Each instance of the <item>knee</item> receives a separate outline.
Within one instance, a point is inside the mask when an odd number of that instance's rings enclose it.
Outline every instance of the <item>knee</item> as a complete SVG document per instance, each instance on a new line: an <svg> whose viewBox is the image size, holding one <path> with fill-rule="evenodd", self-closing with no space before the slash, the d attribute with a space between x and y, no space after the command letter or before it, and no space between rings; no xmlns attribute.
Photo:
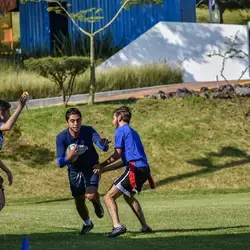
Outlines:
<svg viewBox="0 0 250 250"><path fill-rule="evenodd" d="M97 194L95 193L89 193L85 194L85 197L90 201L95 201L97 198Z"/></svg>
<svg viewBox="0 0 250 250"><path fill-rule="evenodd" d="M105 204L106 204L111 200L115 198L109 193L106 193L108 194L105 194L104 199Z"/></svg>

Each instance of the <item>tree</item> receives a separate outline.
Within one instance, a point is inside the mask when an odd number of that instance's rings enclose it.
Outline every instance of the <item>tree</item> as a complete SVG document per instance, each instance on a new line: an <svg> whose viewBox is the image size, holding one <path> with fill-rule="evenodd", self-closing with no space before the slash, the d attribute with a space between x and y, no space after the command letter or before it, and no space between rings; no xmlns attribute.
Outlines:
<svg viewBox="0 0 250 250"><path fill-rule="evenodd" d="M77 13L69 13L59 0L21 0L21 3L32 2L39 2L44 1L49 3L53 3L58 4L54 7L49 7L47 11L55 11L57 14L66 15L72 22L80 32L89 37L90 41L90 76L89 95L88 104L90 105L94 103L96 84L95 63L96 65L95 53L94 49L95 43L95 36L102 32L110 26L117 19L120 14L125 8L129 8L131 5L140 4L149 4L153 3L158 4L162 4L164 0L121 0L121 7L110 21L105 25L101 28L95 31L94 28L94 23L98 22L104 18L101 14L103 9L97 8L93 8L85 10L82 10ZM84 29L78 25L77 21L90 23L91 25L90 32Z"/></svg>
<svg viewBox="0 0 250 250"><path fill-rule="evenodd" d="M223 15L226 9L231 10L241 9L250 8L250 1L248 0L214 0L215 5L219 6L218 7L220 19L220 23L223 23ZM211 0L205 0L203 1L197 0L197 3L201 3L207 5L209 5L209 1Z"/></svg>
<svg viewBox="0 0 250 250"><path fill-rule="evenodd" d="M67 107L69 101L73 91L75 80L77 76L83 73L88 69L89 65L89 59L85 57L61 57L57 58L53 57L46 57L38 59L31 59L25 60L25 67L31 70L36 72L40 75L50 80L56 84L60 90L62 94L64 106Z"/></svg>

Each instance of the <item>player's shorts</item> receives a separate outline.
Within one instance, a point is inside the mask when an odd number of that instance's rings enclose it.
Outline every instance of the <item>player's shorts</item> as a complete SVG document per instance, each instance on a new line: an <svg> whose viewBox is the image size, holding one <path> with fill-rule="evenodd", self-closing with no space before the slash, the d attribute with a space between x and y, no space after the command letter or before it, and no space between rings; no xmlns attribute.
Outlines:
<svg viewBox="0 0 250 250"><path fill-rule="evenodd" d="M114 185L124 194L130 197L132 193L140 193L143 185L148 179L150 176L150 171L149 167L141 167L139 168L134 168L134 169L133 173L131 170L127 169L125 171L122 175L115 180Z"/></svg>
<svg viewBox="0 0 250 250"><path fill-rule="evenodd" d="M4 190L3 181L4 181L2 177L0 175L0 190Z"/></svg>
<svg viewBox="0 0 250 250"><path fill-rule="evenodd" d="M80 196L86 193L86 188L92 186L97 187L98 189L100 178L101 177L97 174L95 174L91 171L87 172L83 172L79 170L71 169L69 169L68 172L69 181L70 187L72 194L73 197Z"/></svg>

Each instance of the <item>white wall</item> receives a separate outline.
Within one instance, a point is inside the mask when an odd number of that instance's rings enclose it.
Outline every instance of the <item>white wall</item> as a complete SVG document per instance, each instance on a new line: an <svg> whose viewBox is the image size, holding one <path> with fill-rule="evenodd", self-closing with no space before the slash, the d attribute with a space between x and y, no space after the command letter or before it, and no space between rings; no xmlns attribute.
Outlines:
<svg viewBox="0 0 250 250"><path fill-rule="evenodd" d="M247 26L243 25L204 24L192 23L160 22L158 24L103 63L97 68L100 70L117 67L125 65L141 65L166 60L173 64L182 62L184 73L184 82L203 81L215 81L217 75L222 80L220 73L222 62L222 58L218 57L211 57L206 56L214 49L216 50L220 49L223 53L227 50L227 46L225 45L226 37L233 37L238 32L239 42L243 45L238 47L248 54L248 45ZM249 58L243 59L231 59L227 61L224 74L228 80L237 80L243 71L249 64ZM249 72L248 70L243 79L249 79Z"/></svg>

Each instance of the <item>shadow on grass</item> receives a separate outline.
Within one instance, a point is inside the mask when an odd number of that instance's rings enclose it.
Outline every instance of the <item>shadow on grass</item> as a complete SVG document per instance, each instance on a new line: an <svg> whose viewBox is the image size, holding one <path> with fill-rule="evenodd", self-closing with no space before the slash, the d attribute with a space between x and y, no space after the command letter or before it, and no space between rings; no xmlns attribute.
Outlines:
<svg viewBox="0 0 250 250"><path fill-rule="evenodd" d="M50 151L49 149L40 146L32 145L25 145L19 144L21 145L13 145L10 150L3 151L1 154L1 159L10 159L14 161L20 161L32 167L36 167L40 165L44 165L47 164L55 159L55 153Z"/></svg>
<svg viewBox="0 0 250 250"><path fill-rule="evenodd" d="M156 186L159 186L166 185L173 182L178 181L192 177L210 173L212 173L216 172L220 170L234 167L246 164L250 162L250 155L249 155L244 151L234 147L224 147L218 152L212 152L208 154L206 158L194 159L186 162L201 167L202 169L196 171L190 172L183 174L168 177L164 179L160 180L156 182ZM235 160L231 161L224 164L214 164L211 158L212 157L221 157L219 158L228 157L234 157L241 158L243 159ZM149 184L145 184L145 189L149 189Z"/></svg>
<svg viewBox="0 0 250 250"><path fill-rule="evenodd" d="M27 235L30 249L37 250L58 250L81 249L101 249L105 250L116 249L134 249L138 250L143 249L207 249L249 249L250 241L249 233L238 233L211 235L172 235L168 234L164 235L153 234L133 237L133 234L129 233L121 237L113 239L107 238L105 234L95 233L91 233L85 236L78 236L74 233L70 232L59 232L57 233L38 233ZM8 250L19 249L21 245L24 235L2 235L0 238L0 249Z"/></svg>
<svg viewBox="0 0 250 250"><path fill-rule="evenodd" d="M197 228L179 229L162 229L154 230L152 234L159 233L170 233L187 232L204 232L208 231L209 232L221 230L232 229L249 228L250 228L250 225L240 225L238 226L219 227L203 228ZM133 231L127 231L130 233L138 234L137 232Z"/></svg>

